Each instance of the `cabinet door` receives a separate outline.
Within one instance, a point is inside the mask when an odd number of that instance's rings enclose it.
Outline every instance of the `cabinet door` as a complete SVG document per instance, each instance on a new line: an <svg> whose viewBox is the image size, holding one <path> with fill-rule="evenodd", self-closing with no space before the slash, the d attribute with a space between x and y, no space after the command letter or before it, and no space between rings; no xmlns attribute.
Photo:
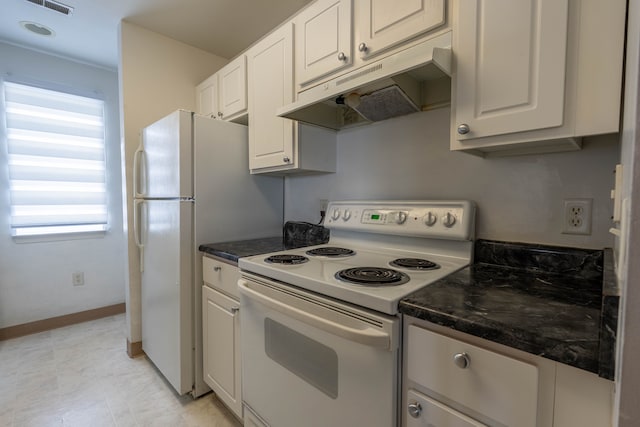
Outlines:
<svg viewBox="0 0 640 427"><path fill-rule="evenodd" d="M246 89L247 85L246 76L246 55L241 55L221 69L218 73L219 83L219 101L222 118L226 120L231 118L235 115L246 111L247 107L247 96Z"/></svg>
<svg viewBox="0 0 640 427"><path fill-rule="evenodd" d="M452 131L458 140L462 140L560 126L563 122L565 83L566 47L568 28L568 0L531 0L499 2L484 0L460 0L457 4L454 28L454 47L456 67L454 78L455 119L452 123Z"/></svg>
<svg viewBox="0 0 640 427"><path fill-rule="evenodd" d="M444 24L445 20L445 0L402 0L398 1L380 0L360 0L357 16L358 24L358 37L356 41L361 57L367 58Z"/></svg>
<svg viewBox="0 0 640 427"><path fill-rule="evenodd" d="M290 165L295 166L294 147L294 121L287 119L281 118L276 115L277 108L293 101L293 23L287 23L252 47L248 53L249 124L249 165L251 170Z"/></svg>
<svg viewBox="0 0 640 427"><path fill-rule="evenodd" d="M203 286L203 359L204 379L224 404L225 403L238 417L242 418L241 378L240 349L240 330L239 303L217 291L207 286Z"/></svg>
<svg viewBox="0 0 640 427"><path fill-rule="evenodd" d="M201 114L201 115L217 117L219 112L218 105L218 74L216 73L205 80L196 87L196 99L197 113Z"/></svg>
<svg viewBox="0 0 640 427"><path fill-rule="evenodd" d="M295 18L296 76L299 85L304 85L312 80L340 69L352 64L351 14L352 10L352 0L326 0L314 3Z"/></svg>

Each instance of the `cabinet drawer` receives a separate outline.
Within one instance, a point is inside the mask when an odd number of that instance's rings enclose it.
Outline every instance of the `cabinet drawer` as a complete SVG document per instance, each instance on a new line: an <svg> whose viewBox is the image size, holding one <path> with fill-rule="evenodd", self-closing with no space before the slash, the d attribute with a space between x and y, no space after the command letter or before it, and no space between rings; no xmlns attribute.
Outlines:
<svg viewBox="0 0 640 427"><path fill-rule="evenodd" d="M409 390L408 395L408 404L414 406L412 413L408 408L404 408L410 413L404 418L407 420L406 427L487 427L486 425L472 419L413 390Z"/></svg>
<svg viewBox="0 0 640 427"><path fill-rule="evenodd" d="M239 299L239 294L237 286L237 283L240 277L239 267L205 256L203 259L203 281L210 286Z"/></svg>
<svg viewBox="0 0 640 427"><path fill-rule="evenodd" d="M522 427L535 427L537 421L538 367L441 335L410 324L408 331L407 379L422 385L432 392L432 396L448 405L453 405L463 412L480 414L504 425Z"/></svg>

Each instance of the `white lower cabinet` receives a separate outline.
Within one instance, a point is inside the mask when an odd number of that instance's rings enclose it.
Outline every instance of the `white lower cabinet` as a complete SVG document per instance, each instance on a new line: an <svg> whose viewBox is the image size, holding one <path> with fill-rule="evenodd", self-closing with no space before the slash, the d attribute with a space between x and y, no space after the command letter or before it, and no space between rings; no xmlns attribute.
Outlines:
<svg viewBox="0 0 640 427"><path fill-rule="evenodd" d="M203 330L203 358L204 380L211 388L222 402L239 418L243 419L241 381L240 328L239 301L224 293L224 289L214 289L215 283L224 279L226 287L236 286L239 275L239 267L204 257L203 267L204 271L205 284L202 288L202 294L203 308L202 312Z"/></svg>
<svg viewBox="0 0 640 427"><path fill-rule="evenodd" d="M595 426L610 427L616 425L613 420L614 382L599 377L595 374L563 364L557 364L557 369L555 393L554 427L572 427Z"/></svg>
<svg viewBox="0 0 640 427"><path fill-rule="evenodd" d="M408 380L425 387L444 409L438 411L443 414L441 419L459 419L462 425L485 425L462 420L461 413L478 421L483 421L490 425L500 425L530 427L537 427L538 368L534 365L499 354L465 342L459 341L414 325L409 325L405 337L407 341L407 376ZM411 399L406 407L410 419L415 415L411 410Z"/></svg>
<svg viewBox="0 0 640 427"><path fill-rule="evenodd" d="M402 425L406 427L476 427L480 426L539 427L580 427L587 426L612 427L614 383L592 373L412 317L405 316L403 320L404 340L402 404L401 411Z"/></svg>

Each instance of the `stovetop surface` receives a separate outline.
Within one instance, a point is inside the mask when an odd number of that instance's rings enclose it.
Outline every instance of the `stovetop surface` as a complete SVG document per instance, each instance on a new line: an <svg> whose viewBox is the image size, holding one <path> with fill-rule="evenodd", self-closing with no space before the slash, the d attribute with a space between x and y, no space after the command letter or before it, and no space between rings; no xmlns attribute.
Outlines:
<svg viewBox="0 0 640 427"><path fill-rule="evenodd" d="M308 255L307 251L317 248L347 246L331 243L327 244L247 257L239 259L239 265L242 270L250 272L327 296L388 314L396 314L399 300L407 295L470 264L468 258L425 253L406 250L385 248L381 250L365 245L350 244L348 248L355 251L355 255L346 257L329 257ZM337 279L335 274L342 270L355 267L371 267L392 269L406 274L409 278L408 283L392 286L372 286L348 283ZM415 270L389 265L396 258L423 258L438 264L440 268L429 270ZM269 256L288 254L308 257L308 261L301 264L276 264L265 261Z"/></svg>

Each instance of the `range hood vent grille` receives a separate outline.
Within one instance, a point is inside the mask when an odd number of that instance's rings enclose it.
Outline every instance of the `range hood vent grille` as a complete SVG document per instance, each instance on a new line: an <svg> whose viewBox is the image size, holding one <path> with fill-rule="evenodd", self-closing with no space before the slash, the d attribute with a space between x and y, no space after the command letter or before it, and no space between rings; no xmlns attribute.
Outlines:
<svg viewBox="0 0 640 427"><path fill-rule="evenodd" d="M48 9L65 15L69 15L73 13L73 8L62 3L52 0L26 0L29 2Z"/></svg>
<svg viewBox="0 0 640 427"><path fill-rule="evenodd" d="M336 86L338 87L342 85L360 77L377 71L381 69L383 65L381 63L376 65L372 66L365 69L356 73L350 74L346 77L341 79L336 80Z"/></svg>

